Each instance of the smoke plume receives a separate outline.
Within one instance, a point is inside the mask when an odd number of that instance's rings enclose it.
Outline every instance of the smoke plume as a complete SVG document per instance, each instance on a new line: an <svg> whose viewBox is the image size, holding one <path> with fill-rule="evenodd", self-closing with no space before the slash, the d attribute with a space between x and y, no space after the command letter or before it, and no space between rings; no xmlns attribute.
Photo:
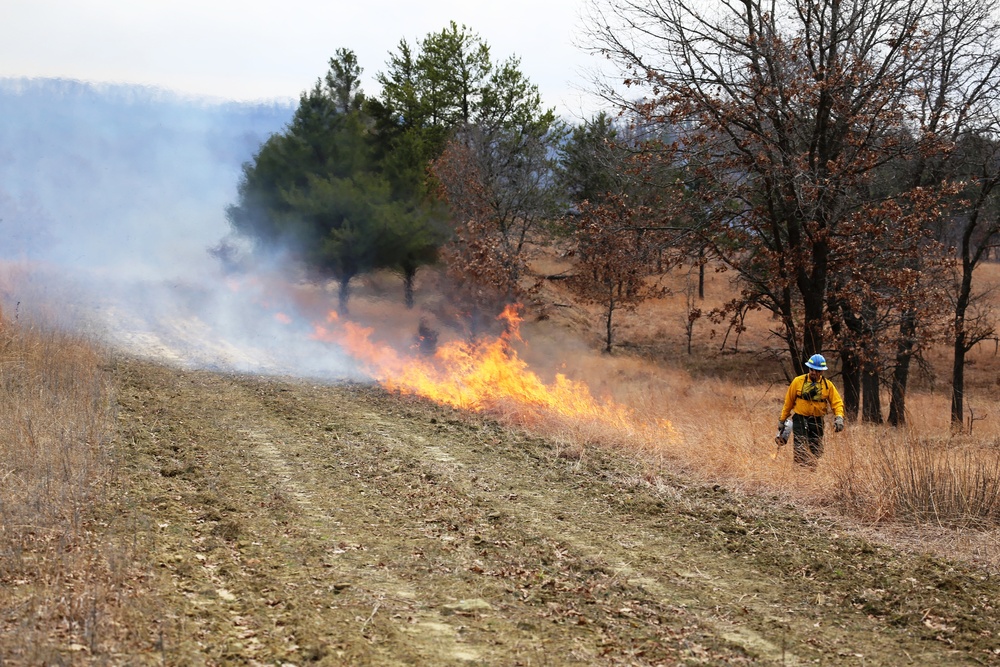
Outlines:
<svg viewBox="0 0 1000 667"><path fill-rule="evenodd" d="M351 376L351 363L330 346L311 340L294 326L296 305L268 286L268 276L284 270L275 265L257 275L230 275L213 250L230 234L224 208L236 199L240 170L270 134L282 131L294 112L294 103L210 103L144 87L88 84L69 80L0 80L0 243L0 296L7 317L42 317L48 323L83 331L124 350L183 365L245 371L341 377Z"/></svg>

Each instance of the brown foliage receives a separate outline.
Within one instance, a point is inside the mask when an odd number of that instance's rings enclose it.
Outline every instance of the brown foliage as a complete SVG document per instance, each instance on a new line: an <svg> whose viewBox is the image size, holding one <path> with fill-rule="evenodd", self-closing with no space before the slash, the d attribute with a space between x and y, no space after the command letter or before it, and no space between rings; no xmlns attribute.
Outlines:
<svg viewBox="0 0 1000 667"><path fill-rule="evenodd" d="M610 352L613 344L613 313L619 309L632 310L645 299L663 295L664 289L649 279L656 266L658 244L645 223L651 217L648 207L632 207L627 197L610 196L598 204L584 203L573 235L577 262L576 271L568 283L583 301L602 305L606 324L605 351Z"/></svg>
<svg viewBox="0 0 1000 667"><path fill-rule="evenodd" d="M430 165L438 196L447 203L452 213L453 237L442 249L441 255L451 277L461 288L473 309L496 310L505 303L521 299L533 288L522 283L527 274L528 242L542 220L541 186L536 182L521 180L522 174L505 161L505 148L500 140L475 128L469 128L449 141L441 156Z"/></svg>
<svg viewBox="0 0 1000 667"><path fill-rule="evenodd" d="M900 370L894 380L904 392L907 365L933 335L941 333L943 263L923 259L942 256L943 249L932 244L925 233L946 215L944 204L955 195L946 178L927 178L925 166L939 164L955 143L930 120L980 111L954 102L960 99L934 79L935 69L948 60L935 51L936 45L949 41L972 52L987 44L977 37L958 38L977 26L977 1L921 4L906 1L737 3L708 8L676 0L646 6L626 0L608 0L594 36L622 67L626 86L642 88L645 95L619 100L645 124L672 136L681 162L703 193L707 218L701 230L714 255L739 274L743 292L728 308L737 314L749 308L766 308L781 320L781 335L795 367L811 353L830 350L832 341L852 364L873 374L891 366ZM648 36L637 49L633 37L640 33ZM944 107L930 108L946 96Z"/></svg>

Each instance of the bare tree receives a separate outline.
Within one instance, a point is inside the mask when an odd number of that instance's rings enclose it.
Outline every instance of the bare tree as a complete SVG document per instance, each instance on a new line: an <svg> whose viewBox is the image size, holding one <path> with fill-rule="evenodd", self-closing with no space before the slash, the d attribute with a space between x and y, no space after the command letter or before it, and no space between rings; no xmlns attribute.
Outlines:
<svg viewBox="0 0 1000 667"><path fill-rule="evenodd" d="M515 128L501 128L491 131L475 126L467 126L448 143L444 152L431 166L431 172L437 183L439 195L451 208L454 236L442 249L442 255L453 276L466 284L468 295L480 306L493 307L523 297L529 243L555 212L554 174L555 160L549 141L550 118L546 117L543 122Z"/></svg>

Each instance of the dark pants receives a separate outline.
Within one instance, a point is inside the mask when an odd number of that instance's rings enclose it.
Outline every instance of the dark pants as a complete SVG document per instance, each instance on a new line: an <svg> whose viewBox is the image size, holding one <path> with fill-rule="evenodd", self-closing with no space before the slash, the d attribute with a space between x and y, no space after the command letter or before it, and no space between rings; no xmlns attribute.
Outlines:
<svg viewBox="0 0 1000 667"><path fill-rule="evenodd" d="M800 465L812 467L816 466L819 458L823 452L823 443L824 421L822 417L809 417L794 413L793 418L793 446L794 462Z"/></svg>

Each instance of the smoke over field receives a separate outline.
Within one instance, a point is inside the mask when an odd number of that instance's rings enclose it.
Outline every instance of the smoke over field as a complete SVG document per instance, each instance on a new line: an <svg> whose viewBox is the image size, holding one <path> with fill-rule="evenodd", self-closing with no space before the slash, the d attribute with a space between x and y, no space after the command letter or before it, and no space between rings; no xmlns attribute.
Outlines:
<svg viewBox="0 0 1000 667"><path fill-rule="evenodd" d="M236 199L241 165L250 160L268 135L283 130L294 112L289 104L210 104L150 89L91 85L76 82L15 80L0 83L0 112L6 120L0 132L0 216L5 241L0 247L0 300L9 317L44 317L44 321L87 333L118 348L181 366L326 378L373 378L400 388L408 383L397 381L407 358L386 364L399 351L410 358L420 327L427 327L443 346L462 336L458 316L433 278L424 277L417 310L406 311L396 279L364 278L365 299L352 306L350 321L329 321L336 293L277 262L266 266L249 262L239 239L233 238L224 211ZM564 404L567 386L590 402L586 386L567 384L559 388L550 358L544 380L525 367L494 370L518 376L511 383L550 395L525 400ZM343 335L343 327L371 328L361 350ZM481 397L460 395L444 401L469 407L482 405ZM497 387L498 374L478 378L483 388ZM468 385L468 373L458 373L456 383Z"/></svg>
<svg viewBox="0 0 1000 667"><path fill-rule="evenodd" d="M255 371L342 375L350 372L344 361L327 346L297 334L276 314L284 307L259 279L231 278L212 252L230 234L224 207L234 201L241 168L270 134L281 131L295 110L291 102L250 104L211 103L147 88L93 85L63 80L7 80L0 83L0 225L3 241L0 245L0 296L9 317L36 317L89 332L116 345L185 365Z"/></svg>

